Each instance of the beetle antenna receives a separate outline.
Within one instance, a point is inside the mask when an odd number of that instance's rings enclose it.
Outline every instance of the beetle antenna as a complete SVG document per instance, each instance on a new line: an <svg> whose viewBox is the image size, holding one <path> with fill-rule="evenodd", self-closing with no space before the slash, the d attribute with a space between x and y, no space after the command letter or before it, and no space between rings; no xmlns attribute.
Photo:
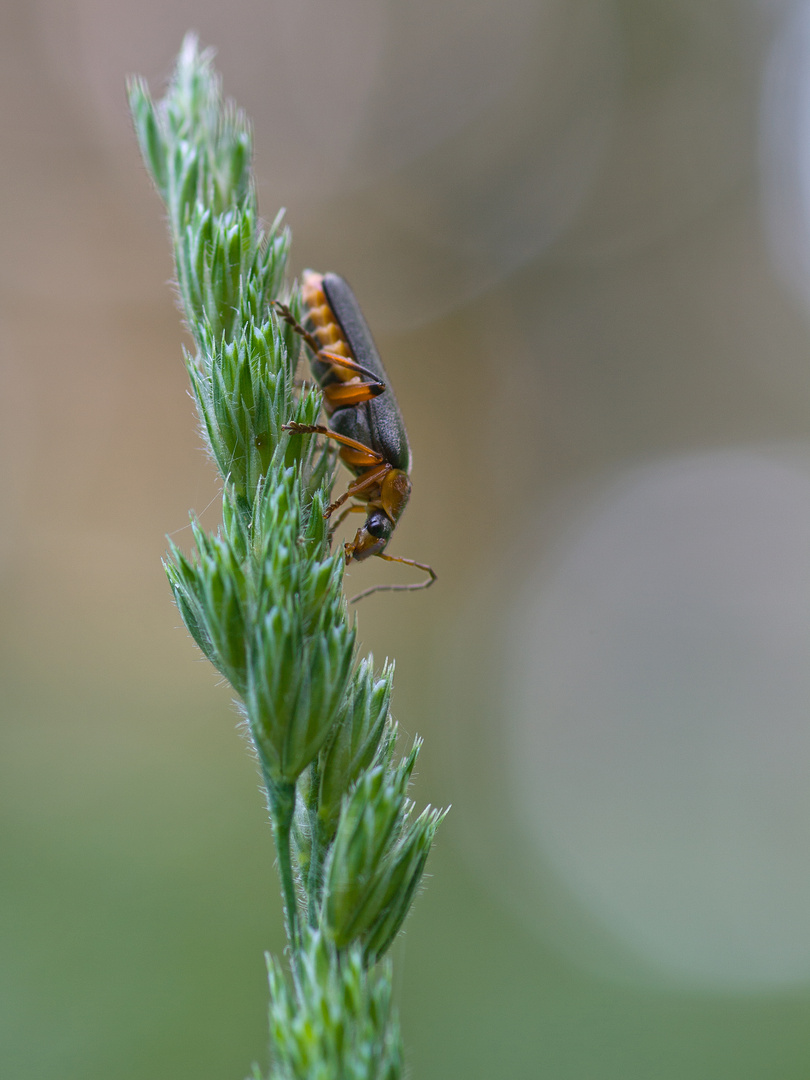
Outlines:
<svg viewBox="0 0 810 1080"><path fill-rule="evenodd" d="M354 603L376 592L383 591L414 591L427 588L437 580L437 575L430 565L420 563L414 560L402 557L398 557L381 553L376 556L387 561L402 563L425 571L429 576L425 581L409 584L378 584L360 592L350 599L349 603Z"/></svg>

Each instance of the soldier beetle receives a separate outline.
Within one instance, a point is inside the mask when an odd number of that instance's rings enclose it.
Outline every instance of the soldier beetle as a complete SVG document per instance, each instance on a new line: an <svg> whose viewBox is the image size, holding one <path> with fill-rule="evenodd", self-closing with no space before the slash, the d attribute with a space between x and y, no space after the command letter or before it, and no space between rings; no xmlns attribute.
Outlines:
<svg viewBox="0 0 810 1080"><path fill-rule="evenodd" d="M383 553L411 494L411 454L403 420L378 353L353 291L343 278L333 273L322 274L309 270L302 275L301 294L310 330L298 323L288 306L276 301L275 308L281 316L301 337L309 348L312 373L322 389L329 426L288 423L283 429L296 434L318 434L338 442L340 458L356 477L345 492L323 512L327 518L350 499L358 500L341 513L335 527L351 512L366 512L367 518L351 542L344 543L346 562L374 557L419 568L429 575L427 580L413 584L375 585L352 598L352 603L376 591L411 591L431 586L437 576L430 566L411 559Z"/></svg>

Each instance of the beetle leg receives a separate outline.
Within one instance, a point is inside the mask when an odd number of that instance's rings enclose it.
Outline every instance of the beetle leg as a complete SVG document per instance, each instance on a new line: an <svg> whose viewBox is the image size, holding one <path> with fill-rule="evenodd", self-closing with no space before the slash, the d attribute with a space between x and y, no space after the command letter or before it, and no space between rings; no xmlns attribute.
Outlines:
<svg viewBox="0 0 810 1080"><path fill-rule="evenodd" d="M411 584L379 584L362 591L350 599L350 603L354 603L367 596L379 591L413 591L426 588L433 584L437 579L437 575L431 566L407 558L392 556L384 553L380 553L376 556L387 561L402 563L425 571L429 576L427 580Z"/></svg>
<svg viewBox="0 0 810 1080"><path fill-rule="evenodd" d="M385 462L383 456L369 447L355 440L337 433L322 425L305 425L293 422L282 425L282 429L295 434L319 434L336 441L352 450L357 451L351 463L361 467L368 467Z"/></svg>
<svg viewBox="0 0 810 1080"><path fill-rule="evenodd" d="M281 301L275 300L273 305L280 316L306 343L315 356L325 363L354 371L365 376L382 388L375 393L380 393L385 389L385 385L380 383L376 374L358 363L355 359L324 349L316 337L297 321L290 308Z"/></svg>
<svg viewBox="0 0 810 1080"><path fill-rule="evenodd" d="M350 484L346 492L324 511L324 517L328 517L348 499L370 487L379 484L391 468L390 464L384 461Z"/></svg>
<svg viewBox="0 0 810 1080"><path fill-rule="evenodd" d="M324 399L333 409L341 407L359 405L380 395L386 389L385 384L378 381L372 382L361 382L331 383L323 388Z"/></svg>
<svg viewBox="0 0 810 1080"><path fill-rule="evenodd" d="M329 532L329 540L331 541L335 533L341 524L349 514L358 512L363 513L367 513L367 508L359 504L354 504L345 508L339 516L337 520L331 525Z"/></svg>
<svg viewBox="0 0 810 1080"><path fill-rule="evenodd" d="M307 344L314 353L320 352L321 347L316 338L305 329L295 318L289 306L280 301L276 300L271 303L278 314Z"/></svg>
<svg viewBox="0 0 810 1080"><path fill-rule="evenodd" d="M385 389L385 384L380 382L377 374L361 365L353 358L347 357L323 348L321 348L317 355L318 359L325 358L325 361L335 366L354 371L367 377L380 387L379 394Z"/></svg>

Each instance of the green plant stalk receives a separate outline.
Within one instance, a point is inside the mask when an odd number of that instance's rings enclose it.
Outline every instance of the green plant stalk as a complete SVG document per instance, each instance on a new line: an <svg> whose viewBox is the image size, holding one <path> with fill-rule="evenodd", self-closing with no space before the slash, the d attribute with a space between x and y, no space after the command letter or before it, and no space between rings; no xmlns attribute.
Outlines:
<svg viewBox="0 0 810 1080"><path fill-rule="evenodd" d="M268 229L260 222L251 167L251 134L246 118L222 96L212 57L187 36L166 94L157 105L137 78L129 86L131 110L144 161L167 208L181 309L195 346L186 361L204 439L221 475L223 520L217 532L209 535L192 519L193 552L188 556L171 543L165 566L178 608L195 643L236 691L261 771L276 848L286 930L290 944L292 985L277 961L269 958L271 1080L395 1080L402 1075L401 1036L391 1002L391 965L383 959L409 911L442 813L428 808L413 820L406 793L420 742L402 762L394 758L396 727L389 714L393 667L375 674L372 658L356 659L356 623L348 617L343 591L344 553L332 551L324 512L330 501L335 459L328 448L317 449L311 436L287 435L285 424L315 424L322 404L319 389L296 392L294 378L301 342L273 313L276 298L299 310L298 294L284 284L290 237L278 218Z"/></svg>
<svg viewBox="0 0 810 1080"><path fill-rule="evenodd" d="M263 770L278 860L279 874L281 882L286 932L291 946L293 958L297 961L300 945L298 906L292 859L292 826L295 807L296 785L291 783L275 784L270 776Z"/></svg>
<svg viewBox="0 0 810 1080"><path fill-rule="evenodd" d="M320 783L320 772L317 761L313 762L310 789L307 799L307 808L310 832L311 853L307 875L307 920L310 927L317 927L320 899L322 891L322 879L325 848L318 811L318 791Z"/></svg>

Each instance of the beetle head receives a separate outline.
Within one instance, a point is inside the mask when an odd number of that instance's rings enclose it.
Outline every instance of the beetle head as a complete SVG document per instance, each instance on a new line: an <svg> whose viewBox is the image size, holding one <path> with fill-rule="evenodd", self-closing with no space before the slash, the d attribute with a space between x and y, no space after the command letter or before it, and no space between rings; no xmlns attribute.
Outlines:
<svg viewBox="0 0 810 1080"><path fill-rule="evenodd" d="M374 508L370 512L365 523L357 532L353 542L345 544L345 549L347 561L353 559L360 561L381 553L387 545L394 528L394 524L384 510L380 508Z"/></svg>
<svg viewBox="0 0 810 1080"><path fill-rule="evenodd" d="M345 545L346 559L361 561L372 556L381 554L387 545L397 522L407 504L411 491L411 483L407 473L398 469L390 469L380 484L379 499L370 504L366 522L357 532L353 541Z"/></svg>

